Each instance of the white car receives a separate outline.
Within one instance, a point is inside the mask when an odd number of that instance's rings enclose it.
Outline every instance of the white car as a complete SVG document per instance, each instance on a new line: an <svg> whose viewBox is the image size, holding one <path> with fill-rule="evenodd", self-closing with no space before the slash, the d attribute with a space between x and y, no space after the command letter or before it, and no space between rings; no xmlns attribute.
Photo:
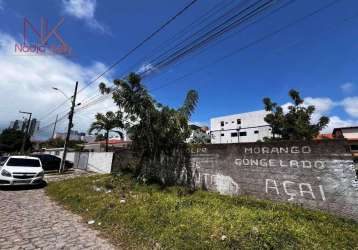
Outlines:
<svg viewBox="0 0 358 250"><path fill-rule="evenodd" d="M41 162L39 158L26 156L11 156L7 157L1 157L0 164L0 185L37 185L43 183L44 173Z"/></svg>

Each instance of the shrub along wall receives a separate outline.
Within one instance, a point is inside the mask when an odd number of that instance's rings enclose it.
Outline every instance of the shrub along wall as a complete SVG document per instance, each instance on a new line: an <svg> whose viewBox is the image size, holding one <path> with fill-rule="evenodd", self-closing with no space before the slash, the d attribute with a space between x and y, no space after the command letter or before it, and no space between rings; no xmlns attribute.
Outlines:
<svg viewBox="0 0 358 250"><path fill-rule="evenodd" d="M340 215L358 220L358 186L351 153L345 141L341 140L330 141L323 141L301 142L303 141L268 143L217 144L193 148L191 162L196 186L205 188L225 194L238 195L251 195L261 198L283 201L295 202L301 204L305 207L326 210Z"/></svg>
<svg viewBox="0 0 358 250"><path fill-rule="evenodd" d="M115 151L113 158L112 167L112 173L116 173L126 171L132 172L135 171L136 166L139 162L139 159L135 157L134 153L129 149L125 148L120 148Z"/></svg>

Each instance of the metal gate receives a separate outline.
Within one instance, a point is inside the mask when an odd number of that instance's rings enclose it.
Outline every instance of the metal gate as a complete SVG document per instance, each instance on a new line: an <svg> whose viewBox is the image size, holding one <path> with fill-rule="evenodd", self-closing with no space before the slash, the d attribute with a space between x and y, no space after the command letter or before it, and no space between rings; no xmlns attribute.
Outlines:
<svg viewBox="0 0 358 250"><path fill-rule="evenodd" d="M75 155L75 160L76 164L74 164L74 168L85 170L87 170L88 160L89 156L89 152L80 152Z"/></svg>

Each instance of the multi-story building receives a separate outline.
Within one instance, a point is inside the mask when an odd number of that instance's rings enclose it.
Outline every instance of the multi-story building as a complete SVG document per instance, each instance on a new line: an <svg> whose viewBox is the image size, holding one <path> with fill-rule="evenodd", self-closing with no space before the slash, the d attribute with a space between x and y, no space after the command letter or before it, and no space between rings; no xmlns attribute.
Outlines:
<svg viewBox="0 0 358 250"><path fill-rule="evenodd" d="M30 123L29 130L29 134L30 136L34 136L39 130L40 126L40 121L39 121L36 119L32 119Z"/></svg>
<svg viewBox="0 0 358 250"><path fill-rule="evenodd" d="M11 121L9 127L9 128L19 130L24 132L26 128L26 123L24 121L20 120L14 120L16 121Z"/></svg>
<svg viewBox="0 0 358 250"><path fill-rule="evenodd" d="M26 120L19 120L11 121L10 124L9 128L15 129L24 132L26 132L27 127L28 123L28 119L24 119ZM39 129L40 123L37 119L33 118L35 119L31 119L31 121L29 125L29 136L31 137L35 135Z"/></svg>
<svg viewBox="0 0 358 250"><path fill-rule="evenodd" d="M211 120L211 143L215 144L226 143L256 142L257 141L262 140L266 137L272 137L271 128L264 120L264 118L268 112L263 110L257 111L244 113L225 116L213 118Z"/></svg>

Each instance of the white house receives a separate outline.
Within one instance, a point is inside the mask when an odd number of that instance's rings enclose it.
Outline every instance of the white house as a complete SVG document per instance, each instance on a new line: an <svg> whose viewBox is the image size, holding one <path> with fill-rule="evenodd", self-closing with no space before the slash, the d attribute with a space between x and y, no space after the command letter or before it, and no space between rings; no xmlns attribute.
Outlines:
<svg viewBox="0 0 358 250"><path fill-rule="evenodd" d="M260 110L262 111L257 111L244 113L225 116L213 118L211 120L211 143L215 144L228 143L255 142L259 140L263 140L264 137L272 137L271 129L269 125L264 121L264 117L268 114L265 110Z"/></svg>

